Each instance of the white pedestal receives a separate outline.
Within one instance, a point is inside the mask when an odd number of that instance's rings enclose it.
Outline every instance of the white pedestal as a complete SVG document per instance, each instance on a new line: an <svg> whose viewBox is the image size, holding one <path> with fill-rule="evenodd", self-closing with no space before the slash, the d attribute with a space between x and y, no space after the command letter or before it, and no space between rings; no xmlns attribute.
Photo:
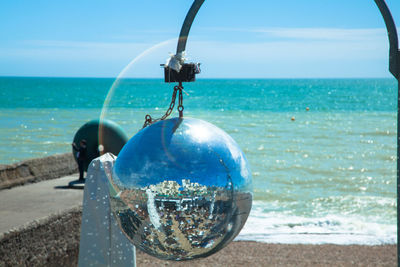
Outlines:
<svg viewBox="0 0 400 267"><path fill-rule="evenodd" d="M108 153L93 160L88 169L84 192L82 220L80 240L79 259L78 266L136 266L136 261L135 248L122 233L110 209L109 194L109 184L107 176L110 175L117 156Z"/></svg>

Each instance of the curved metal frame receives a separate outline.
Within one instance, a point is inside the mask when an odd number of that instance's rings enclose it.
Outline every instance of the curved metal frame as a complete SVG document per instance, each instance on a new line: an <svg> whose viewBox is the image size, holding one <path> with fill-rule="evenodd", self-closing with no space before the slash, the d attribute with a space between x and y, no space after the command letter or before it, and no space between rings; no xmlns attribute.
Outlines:
<svg viewBox="0 0 400 267"><path fill-rule="evenodd" d="M399 47L398 36L395 23L392 16L390 11L385 1L386 0L374 0L379 9L382 15L387 28L390 47L389 50L389 70L398 81L400 78L400 52Z"/></svg>
<svg viewBox="0 0 400 267"><path fill-rule="evenodd" d="M387 29L390 48L389 49L389 70L398 82L398 91L397 124L397 231L397 250L398 266L400 266L400 147L400 76L400 53L398 36L395 23L388 6L384 0L374 0L380 11L384 20ZM195 17L205 0L194 0L194 1L186 16L180 32L177 48L176 55L182 55L186 48L186 44L190 29Z"/></svg>
<svg viewBox="0 0 400 267"><path fill-rule="evenodd" d="M387 29L390 48L389 49L389 70L398 81L398 90L397 125L397 258L398 266L400 266L400 169L400 148L399 150L400 142L400 54L397 30L396 31L396 26L390 11L389 8L384 0L374 0L379 9L383 17Z"/></svg>
<svg viewBox="0 0 400 267"><path fill-rule="evenodd" d="M185 51L186 47L187 40L189 33L191 27L195 17L197 15L198 11L204 2L206 0L195 0L193 3L186 16L180 32L177 48L177 52L176 53L177 55Z"/></svg>

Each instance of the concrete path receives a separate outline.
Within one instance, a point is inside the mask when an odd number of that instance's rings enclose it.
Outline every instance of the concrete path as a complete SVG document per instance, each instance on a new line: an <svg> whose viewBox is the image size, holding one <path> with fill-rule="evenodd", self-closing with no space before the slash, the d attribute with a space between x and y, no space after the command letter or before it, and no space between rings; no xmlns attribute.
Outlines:
<svg viewBox="0 0 400 267"><path fill-rule="evenodd" d="M11 189L0 190L0 235L14 228L17 228L35 220L44 218L53 213L60 212L82 204L83 196L83 186L76 186L75 189L68 188L69 181L70 182L78 179L78 174L64 177L27 185L15 187Z"/></svg>

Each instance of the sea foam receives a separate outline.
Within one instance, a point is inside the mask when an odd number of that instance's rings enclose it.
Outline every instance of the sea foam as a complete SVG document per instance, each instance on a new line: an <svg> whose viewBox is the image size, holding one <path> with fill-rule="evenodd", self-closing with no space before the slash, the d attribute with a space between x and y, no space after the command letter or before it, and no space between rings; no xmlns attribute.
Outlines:
<svg viewBox="0 0 400 267"><path fill-rule="evenodd" d="M283 213L271 212L267 213L263 212L261 206L266 204L261 202L256 202L244 227L235 240L239 240L254 241L268 243L297 244L329 244L348 245L352 244L369 245L395 244L397 231L395 224L387 224L366 220L361 217L356 215L352 216L328 215L324 217L305 217L290 215L286 215Z"/></svg>

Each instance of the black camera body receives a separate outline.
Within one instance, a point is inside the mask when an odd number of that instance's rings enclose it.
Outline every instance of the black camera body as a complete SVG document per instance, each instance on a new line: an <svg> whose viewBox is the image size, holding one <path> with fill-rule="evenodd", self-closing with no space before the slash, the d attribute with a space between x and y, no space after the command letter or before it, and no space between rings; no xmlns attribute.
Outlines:
<svg viewBox="0 0 400 267"><path fill-rule="evenodd" d="M160 66L164 66L164 72L165 82L169 83L176 82L194 82L196 74L200 73L200 63L184 63L182 66L181 70L178 72L168 67L169 66L162 65Z"/></svg>

